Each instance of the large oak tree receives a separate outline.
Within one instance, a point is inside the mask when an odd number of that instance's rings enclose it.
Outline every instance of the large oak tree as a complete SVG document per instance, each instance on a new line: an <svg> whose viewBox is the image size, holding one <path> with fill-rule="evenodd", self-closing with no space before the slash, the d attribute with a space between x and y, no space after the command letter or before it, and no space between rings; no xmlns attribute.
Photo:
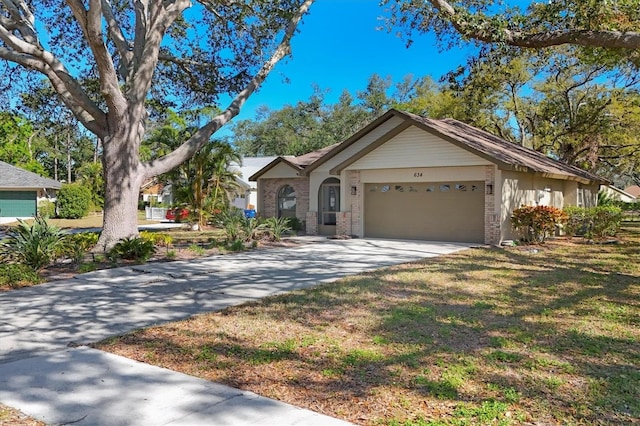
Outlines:
<svg viewBox="0 0 640 426"><path fill-rule="evenodd" d="M31 82L37 83L44 77L80 123L102 141L105 187L104 222L99 247L108 248L119 239L137 234L136 212L139 189L145 179L171 170L190 158L208 142L213 134L236 115L245 101L255 91L278 62L290 53L290 41L314 0L195 0L120 0L3 0L0 4L0 58L5 61L3 82L11 81L12 89L28 90ZM220 112L172 151L158 158L142 161L139 152L145 135L151 106L182 108L197 105L221 105Z"/></svg>
<svg viewBox="0 0 640 426"><path fill-rule="evenodd" d="M382 3L388 5L391 10L391 24L412 31L425 32L434 31L440 35L451 35L455 33L469 39L492 43L498 42L514 46L529 48L540 48L568 44L599 48L636 50L640 49L640 9L636 0L560 0L530 1L527 10L522 10L519 6L522 2L511 0L504 1L494 0L383 0Z"/></svg>

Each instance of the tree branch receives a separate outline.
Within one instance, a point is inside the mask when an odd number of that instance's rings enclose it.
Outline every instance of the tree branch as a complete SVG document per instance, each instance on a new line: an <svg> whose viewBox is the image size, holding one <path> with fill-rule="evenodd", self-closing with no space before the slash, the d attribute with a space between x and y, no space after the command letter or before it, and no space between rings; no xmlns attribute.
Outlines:
<svg viewBox="0 0 640 426"><path fill-rule="evenodd" d="M306 0L292 17L286 28L282 39L270 57L243 90L239 92L224 111L202 127L190 138L172 152L162 157L144 164L147 178L166 172L174 168L193 155L203 146L207 143L212 135L239 113L241 108L247 100L263 82L271 71L280 60L290 54L290 43L302 18L308 11L315 0Z"/></svg>
<svg viewBox="0 0 640 426"><path fill-rule="evenodd" d="M565 44L572 44L584 46L611 48L640 49L640 32L635 32L600 30L572 29L554 30L529 33L507 29L499 29L495 31L488 19L478 17L479 23L472 23L460 13L446 0L428 0L453 26L463 36L490 43L501 42L514 46L528 48L542 48Z"/></svg>
<svg viewBox="0 0 640 426"><path fill-rule="evenodd" d="M107 23L108 34L113 41L120 56L122 69L121 69L120 74L123 79L126 79L131 70L131 62L133 54L132 50L130 48L130 43L126 38L113 12L111 2L108 0L102 0L102 7L103 15Z"/></svg>

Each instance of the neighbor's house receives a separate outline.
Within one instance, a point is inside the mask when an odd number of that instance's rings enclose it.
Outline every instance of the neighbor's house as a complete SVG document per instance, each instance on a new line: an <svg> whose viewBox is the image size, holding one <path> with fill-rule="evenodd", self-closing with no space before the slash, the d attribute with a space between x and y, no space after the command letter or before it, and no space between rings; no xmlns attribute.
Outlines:
<svg viewBox="0 0 640 426"><path fill-rule="evenodd" d="M171 184L165 184L161 182L156 178L150 178L143 183L140 190L140 196L142 201L147 205L153 206L160 205L165 205L170 206L173 202L173 196L171 186Z"/></svg>
<svg viewBox="0 0 640 426"><path fill-rule="evenodd" d="M229 168L239 174L237 180L238 186L232 199L232 205L241 209L256 209L258 204L257 199L257 187L256 182L249 181L250 177L278 157L272 156L266 156L264 157L243 157L241 165L234 164Z"/></svg>
<svg viewBox="0 0 640 426"><path fill-rule="evenodd" d="M599 186L607 181L585 171L556 161L537 152L517 145L453 119L435 120L396 110L390 110L342 143L298 157L279 156L249 178L257 182L259 210L262 216L294 216L305 222L307 234L345 235L388 238L470 242L494 244L513 238L510 220L513 210L523 205L548 205L561 208L568 205L591 206L596 205Z"/></svg>
<svg viewBox="0 0 640 426"><path fill-rule="evenodd" d="M635 197L637 199L636 200L640 198L640 186L636 185L632 185L624 189L625 192Z"/></svg>
<svg viewBox="0 0 640 426"><path fill-rule="evenodd" d="M604 193L608 198L613 200L628 203L635 202L637 201L637 197L623 190L612 185L602 185L600 188L600 192Z"/></svg>
<svg viewBox="0 0 640 426"><path fill-rule="evenodd" d="M37 212L37 204L39 200L52 199L55 197L55 191L61 188L61 183L55 180L45 178L31 172L0 161L0 223L14 222L18 218L30 218L36 216Z"/></svg>

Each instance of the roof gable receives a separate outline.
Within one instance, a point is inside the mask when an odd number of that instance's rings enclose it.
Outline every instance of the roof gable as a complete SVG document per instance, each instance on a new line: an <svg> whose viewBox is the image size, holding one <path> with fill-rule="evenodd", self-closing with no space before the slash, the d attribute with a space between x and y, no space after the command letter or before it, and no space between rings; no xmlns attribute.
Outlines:
<svg viewBox="0 0 640 426"><path fill-rule="evenodd" d="M280 162L286 162L292 167L298 169L301 175L308 175L313 171L395 117L402 119L397 124L393 124L385 134L376 138L362 148L356 148L357 152L349 154L347 159L331 169L331 173L338 174L347 167L410 127L415 126L506 170L538 173L546 177L579 181L583 183L606 183L607 181L591 173L555 160L533 150L502 139L489 133L454 119L436 120L397 110L391 109L344 141L298 157L279 157L270 164L253 175L249 180L256 180Z"/></svg>
<svg viewBox="0 0 640 426"><path fill-rule="evenodd" d="M43 177L37 174L20 168L4 162L0 161L0 188L11 189L19 189L23 188L38 189L57 189L61 188L62 184L55 180Z"/></svg>
<svg viewBox="0 0 640 426"><path fill-rule="evenodd" d="M257 181L257 179L280 164L284 164L294 169L297 173L303 168L294 161L296 157L290 156L278 156L268 164L248 178L249 181Z"/></svg>

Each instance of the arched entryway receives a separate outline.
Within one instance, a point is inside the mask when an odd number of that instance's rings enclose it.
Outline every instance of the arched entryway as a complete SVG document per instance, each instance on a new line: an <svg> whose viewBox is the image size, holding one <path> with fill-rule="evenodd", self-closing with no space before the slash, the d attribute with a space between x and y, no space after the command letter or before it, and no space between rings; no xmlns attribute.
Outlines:
<svg viewBox="0 0 640 426"><path fill-rule="evenodd" d="M286 217L291 218L296 217L296 193L293 187L289 185L283 185L279 190L277 196L277 207L278 205L277 217Z"/></svg>
<svg viewBox="0 0 640 426"><path fill-rule="evenodd" d="M321 185L318 194L318 207L319 211L318 218L318 233L322 235L336 235L336 224L337 214L340 210L340 181L336 178L327 178Z"/></svg>

